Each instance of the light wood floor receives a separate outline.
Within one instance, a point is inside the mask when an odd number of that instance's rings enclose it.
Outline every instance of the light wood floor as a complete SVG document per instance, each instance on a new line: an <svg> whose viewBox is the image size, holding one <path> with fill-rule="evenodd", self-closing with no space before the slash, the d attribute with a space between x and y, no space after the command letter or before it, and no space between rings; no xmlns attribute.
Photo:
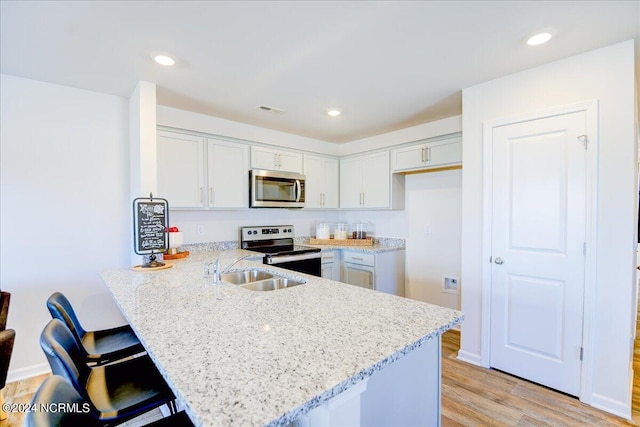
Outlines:
<svg viewBox="0 0 640 427"><path fill-rule="evenodd" d="M598 410L582 403L577 399L495 370L481 368L455 360L459 347L459 331L449 331L443 335L442 344L442 427L473 426L631 426L640 426L640 379L634 380L633 405L633 421L629 422L623 419ZM7 384L4 390L6 402L27 403L46 375ZM0 421L0 427L9 426L22 426L22 413L9 413L6 421ZM634 369L640 373L640 338L636 343L634 355Z"/></svg>
<svg viewBox="0 0 640 427"><path fill-rule="evenodd" d="M634 409L631 422L604 412L582 403L577 399L516 377L491 369L480 368L455 359L459 348L459 331L449 331L443 335L442 344L442 427L466 426L640 426L640 413L636 404L636 395L634 390ZM634 358L634 365L640 362L640 350Z"/></svg>

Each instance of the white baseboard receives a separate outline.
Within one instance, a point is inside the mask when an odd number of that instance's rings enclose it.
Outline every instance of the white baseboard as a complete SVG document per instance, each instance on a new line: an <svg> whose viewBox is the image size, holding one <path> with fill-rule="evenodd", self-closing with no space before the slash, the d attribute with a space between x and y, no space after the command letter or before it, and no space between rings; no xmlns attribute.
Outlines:
<svg viewBox="0 0 640 427"><path fill-rule="evenodd" d="M481 359L479 355L473 354L459 349L457 359L458 360L478 366L483 367L484 367L482 363L481 364Z"/></svg>
<svg viewBox="0 0 640 427"><path fill-rule="evenodd" d="M591 401L590 405L596 408L629 420L631 420L631 407L629 403L616 400L610 398L599 394L594 393L591 397Z"/></svg>
<svg viewBox="0 0 640 427"><path fill-rule="evenodd" d="M42 363L27 367L18 369L9 370L7 377L6 383L14 382L41 375L52 372L48 363Z"/></svg>

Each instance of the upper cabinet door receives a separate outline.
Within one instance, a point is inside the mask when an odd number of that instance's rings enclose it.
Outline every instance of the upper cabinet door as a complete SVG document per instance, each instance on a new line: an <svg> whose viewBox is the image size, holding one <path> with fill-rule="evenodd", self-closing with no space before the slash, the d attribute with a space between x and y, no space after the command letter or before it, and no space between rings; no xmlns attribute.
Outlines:
<svg viewBox="0 0 640 427"><path fill-rule="evenodd" d="M422 143L391 150L391 154L392 172L406 172L426 170L461 165L462 161L461 137L457 137L444 140Z"/></svg>
<svg viewBox="0 0 640 427"><path fill-rule="evenodd" d="M389 162L389 151L384 151L340 160L340 208L351 209L357 208L362 209L404 209L404 176L397 174L391 174Z"/></svg>
<svg viewBox="0 0 640 427"><path fill-rule="evenodd" d="M323 166L323 198L323 208L330 209L337 209L339 206L339 161L336 159L324 159Z"/></svg>
<svg viewBox="0 0 640 427"><path fill-rule="evenodd" d="M237 208L248 208L249 172L249 149L247 145L212 139L207 139L208 165L208 192L207 196L209 208L220 208L224 209Z"/></svg>
<svg viewBox="0 0 640 427"><path fill-rule="evenodd" d="M363 163L360 157L352 158L340 160L340 208L362 208L362 165Z"/></svg>
<svg viewBox="0 0 640 427"><path fill-rule="evenodd" d="M321 157L306 155L304 155L304 174L306 178L305 183L305 208L318 209L322 208L322 190L323 160Z"/></svg>
<svg viewBox="0 0 640 427"><path fill-rule="evenodd" d="M365 208L385 208L390 207L390 180L389 157L389 151L385 151L363 157L363 190L362 203Z"/></svg>
<svg viewBox="0 0 640 427"><path fill-rule="evenodd" d="M204 142L203 138L190 135L163 131L157 131L157 184L158 192L157 196L168 200L170 208L205 208L204 167Z"/></svg>
<svg viewBox="0 0 640 427"><path fill-rule="evenodd" d="M417 169L421 169L425 166L426 148L425 144L418 144L420 145L415 145L398 149L391 150L392 168L393 172Z"/></svg>
<svg viewBox="0 0 640 427"><path fill-rule="evenodd" d="M294 172L302 174L303 166L302 154L290 151L273 149L257 146L251 146L251 168Z"/></svg>
<svg viewBox="0 0 640 427"><path fill-rule="evenodd" d="M305 208L318 209L334 209L338 208L339 196L339 165L338 160L319 156L308 155L304 154L304 174L306 178L305 185Z"/></svg>

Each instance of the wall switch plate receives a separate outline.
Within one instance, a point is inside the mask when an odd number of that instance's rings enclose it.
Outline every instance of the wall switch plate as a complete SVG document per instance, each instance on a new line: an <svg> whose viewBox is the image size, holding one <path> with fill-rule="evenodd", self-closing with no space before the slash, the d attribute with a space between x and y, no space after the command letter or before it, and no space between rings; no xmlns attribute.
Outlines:
<svg viewBox="0 0 640 427"><path fill-rule="evenodd" d="M198 224L196 227L196 234L199 235L203 235L205 231L205 227L204 224Z"/></svg>

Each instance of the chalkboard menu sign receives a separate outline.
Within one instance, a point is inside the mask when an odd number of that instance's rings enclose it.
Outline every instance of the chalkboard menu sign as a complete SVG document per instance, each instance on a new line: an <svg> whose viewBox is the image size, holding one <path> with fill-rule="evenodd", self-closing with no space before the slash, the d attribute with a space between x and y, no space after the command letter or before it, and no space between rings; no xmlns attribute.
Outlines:
<svg viewBox="0 0 640 427"><path fill-rule="evenodd" d="M164 252L168 247L168 242L167 235L165 231L168 226L168 204L167 199L153 198L151 194L151 198L136 198L133 203L134 223L134 249L136 254L143 255Z"/></svg>

